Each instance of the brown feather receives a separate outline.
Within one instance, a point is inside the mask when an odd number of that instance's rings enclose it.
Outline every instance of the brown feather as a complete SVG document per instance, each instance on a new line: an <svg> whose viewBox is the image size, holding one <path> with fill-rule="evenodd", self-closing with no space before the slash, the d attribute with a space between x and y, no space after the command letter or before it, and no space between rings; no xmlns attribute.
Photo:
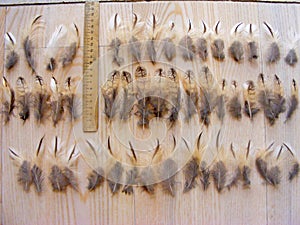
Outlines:
<svg viewBox="0 0 300 225"><path fill-rule="evenodd" d="M259 57L258 54L258 46L257 42L253 41L249 41L251 42L248 42L248 46L249 52L248 59L250 62L257 59Z"/></svg>
<svg viewBox="0 0 300 225"><path fill-rule="evenodd" d="M63 170L60 169L57 165L53 165L51 168L51 172L49 176L49 179L53 189L53 191L65 191L67 187L69 184L67 177L64 174Z"/></svg>
<svg viewBox="0 0 300 225"><path fill-rule="evenodd" d="M251 183L250 178L251 169L250 167L245 165L244 167L243 165L242 172L242 176L243 186L245 187L249 187Z"/></svg>
<svg viewBox="0 0 300 225"><path fill-rule="evenodd" d="M288 178L290 182L299 175L300 167L299 169L299 164L296 160L296 162L293 162L292 167L289 172Z"/></svg>
<svg viewBox="0 0 300 225"><path fill-rule="evenodd" d="M213 58L219 61L223 61L225 58L224 50L225 46L224 41L222 39L218 38L216 39L215 39L211 45L211 50Z"/></svg>
<svg viewBox="0 0 300 225"><path fill-rule="evenodd" d="M34 116L37 122L39 123L43 123L44 119L45 119L49 109L49 104L50 96L49 92L45 89L45 85L44 85L42 77L38 76L36 77L37 87L33 93L33 104Z"/></svg>
<svg viewBox="0 0 300 225"><path fill-rule="evenodd" d="M134 190L133 189L133 184L134 186L137 180L137 178L139 174L137 167L134 167L134 168L127 172L126 184L124 186L122 192L129 195L133 194Z"/></svg>
<svg viewBox="0 0 300 225"><path fill-rule="evenodd" d="M149 194L154 194L156 184L155 183L155 175L154 171L151 166L149 166L142 170L142 171L139 178L139 182L143 189L145 191Z"/></svg>
<svg viewBox="0 0 300 225"><path fill-rule="evenodd" d="M204 192L206 190L207 190L210 184L209 177L210 179L210 171L208 167L207 168L207 163L204 161L203 160L200 164L200 172L201 170L200 176L200 180L202 184Z"/></svg>
<svg viewBox="0 0 300 225"><path fill-rule="evenodd" d="M195 47L196 51L195 49L195 54L199 55L199 57L200 57L202 61L206 61L208 56L208 44L206 39L204 38L198 38L196 41Z"/></svg>
<svg viewBox="0 0 300 225"><path fill-rule="evenodd" d="M65 48L64 53L61 60L62 62L62 66L65 67L72 63L76 55L77 51L79 47L79 32L78 28L76 24L73 24L76 32L76 37L72 37L72 42Z"/></svg>
<svg viewBox="0 0 300 225"><path fill-rule="evenodd" d="M239 41L237 40L233 42L229 48L229 53L232 58L237 62L239 62L243 59L244 53L243 44Z"/></svg>
<svg viewBox="0 0 300 225"><path fill-rule="evenodd" d="M2 108L1 112L4 116L4 124L6 124L10 121L10 117L13 113L13 111L15 107L15 93L8 82L4 76L2 77L3 85L3 94L4 96L2 102Z"/></svg>
<svg viewBox="0 0 300 225"><path fill-rule="evenodd" d="M247 86L244 91L244 113L251 119L259 112L259 108L257 106L257 102L256 104L257 99L256 88L253 81L250 80L246 82L247 84Z"/></svg>
<svg viewBox="0 0 300 225"><path fill-rule="evenodd" d="M94 191L94 190L102 185L104 181L104 178L102 174L104 174L104 172L102 168L98 168L97 170L93 170L88 176L88 183L89 181L87 188L90 191Z"/></svg>
<svg viewBox="0 0 300 225"><path fill-rule="evenodd" d="M173 59L176 55L176 48L174 43L171 38L165 38L164 40L163 38L163 43L162 50L166 58L169 62L173 60Z"/></svg>
<svg viewBox="0 0 300 225"><path fill-rule="evenodd" d="M162 164L161 173L162 178L164 178L164 179L161 183L163 191L168 194L172 196L175 196L175 182L176 184L175 178L176 174L173 173L176 171L177 171L178 167L175 161L174 160L169 158Z"/></svg>
<svg viewBox="0 0 300 225"><path fill-rule="evenodd" d="M78 190L78 182L76 177L74 173L69 167L65 167L63 171L63 175L66 177L68 185L70 185L74 190Z"/></svg>
<svg viewBox="0 0 300 225"><path fill-rule="evenodd" d="M268 183L274 186L277 186L280 182L281 178L280 173L281 175L281 172L279 168L280 167L276 165L276 166L271 167L267 172L267 177Z"/></svg>
<svg viewBox="0 0 300 225"><path fill-rule="evenodd" d="M286 116L286 121L288 121L292 116L298 107L299 102L298 99L298 89L296 83L297 82L293 79L292 93L289 99L289 104Z"/></svg>
<svg viewBox="0 0 300 225"><path fill-rule="evenodd" d="M121 164L120 162L116 162L109 172L108 173L108 178L107 176L108 182L108 184L110 189L112 193L113 194L117 193L120 190L121 186L121 181L124 169Z"/></svg>
<svg viewBox="0 0 300 225"><path fill-rule="evenodd" d="M216 188L218 192L221 192L225 186L227 171L227 170L223 161L217 161L213 166L212 171L212 175L214 182Z"/></svg>
<svg viewBox="0 0 300 225"><path fill-rule="evenodd" d="M186 165L184 169L184 173L185 179L184 189L183 192L185 193L193 189L197 183L196 180L200 173L199 166L200 163L198 158L194 157L192 157L192 158Z"/></svg>
<svg viewBox="0 0 300 225"><path fill-rule="evenodd" d="M20 185L22 185L24 191L28 192L30 189L31 184L33 183L33 179L30 167L30 162L25 160L20 167L18 173L18 181Z"/></svg>
<svg viewBox="0 0 300 225"><path fill-rule="evenodd" d="M42 192L42 188L43 180L44 180L43 173L41 168L35 164L34 165L31 170L32 180L37 192L37 193L41 193Z"/></svg>
<svg viewBox="0 0 300 225"><path fill-rule="evenodd" d="M192 61L195 53L195 46L194 46L192 38L190 36L186 35L179 41L179 45L182 56L182 58L186 61Z"/></svg>
<svg viewBox="0 0 300 225"><path fill-rule="evenodd" d="M25 79L21 77L20 76L17 80L17 88L16 86L17 92L17 106L19 111L19 115L20 117L24 122L29 118L30 114L31 98L31 94L28 89Z"/></svg>

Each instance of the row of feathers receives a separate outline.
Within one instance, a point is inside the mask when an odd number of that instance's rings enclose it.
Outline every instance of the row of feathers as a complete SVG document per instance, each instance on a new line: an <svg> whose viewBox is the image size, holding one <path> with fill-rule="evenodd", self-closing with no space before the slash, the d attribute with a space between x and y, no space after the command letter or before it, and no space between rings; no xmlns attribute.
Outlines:
<svg viewBox="0 0 300 225"><path fill-rule="evenodd" d="M79 31L77 25L74 23L68 27L62 24L57 27L48 42L46 48L45 58L46 64L46 69L53 72L57 67L60 62L63 68L70 65L75 57L79 46L80 40ZM38 37L41 33L41 29L44 28L44 22L41 15L37 15L31 22L23 31L22 45L27 63L32 70L33 74L37 74L36 69L36 60L34 52L37 47L37 43ZM15 37L11 32L7 32L5 35L6 46L8 50L5 66L7 70L12 69L18 62L20 57L16 47L17 42ZM60 52L60 47L63 43L65 47L64 47L63 52Z"/></svg>
<svg viewBox="0 0 300 225"><path fill-rule="evenodd" d="M122 190L126 194L131 195L134 191L134 187L139 186L149 194L154 194L156 186L159 184L166 193L175 196L177 183L176 177L181 169L183 173L184 179L184 193L188 192L197 186L201 186L203 190L207 190L212 182L219 193L226 189L230 190L232 187L240 185L244 188L250 188L253 167L255 166L259 175L263 180L265 184L277 187L284 178L291 182L299 175L299 163L290 147L284 143L277 152L272 149L274 142L267 148L259 149L255 156L249 153L251 149L251 145L250 140L246 149L236 151L232 143L229 150L219 145L218 140L220 132L218 134L216 146L217 153L213 161L210 163L204 158L207 150L206 146L201 139L202 131L198 136L196 146L194 151L191 150L188 143L183 139L188 150L191 154L191 156L183 168L179 168L177 162L171 158L167 158L161 163L158 171L154 170L151 165L142 168L134 166L138 159L138 154L130 143L130 148L133 165L131 169L126 170L120 161L112 162L109 168L102 168L100 165L92 170L87 177L88 182L87 189L92 191L99 187L107 180L110 191L115 194ZM67 157L60 155L61 148L59 144L56 136L52 154L54 158L51 165L51 171L48 176L53 191L58 192L65 191L69 186L79 192L78 178L73 167L80 154L76 152L76 143L70 150ZM9 147L10 156L13 160L18 168L17 178L18 182L27 193L30 189L30 185L34 185L38 194L42 193L45 175L42 170L43 160L41 156L43 154L42 145L44 137L42 137L38 144L37 150L34 158L31 160L24 159L18 152ZM152 160L160 154L163 150L158 142L152 155ZM108 138L108 150L111 155L113 154L110 138ZM86 146L95 152L96 146L92 145L88 140ZM283 170L282 162L289 162L286 164L287 172ZM176 140L174 136L174 149L176 146ZM285 158L282 157L286 151Z"/></svg>
<svg viewBox="0 0 300 225"><path fill-rule="evenodd" d="M286 112L285 118L285 122L290 120L298 107L298 87L295 80L292 81L290 94L286 98L280 78L275 74L273 82L266 82L263 74L259 74L257 82L250 80L239 86L235 80L228 84L224 78L219 84L210 71L208 67L202 67L201 71L196 74L190 70L184 72L176 71L173 67L166 71L159 69L151 76L144 67L137 66L133 77L128 71L113 71L111 76L101 88L104 101L104 113L108 121L119 120L126 121L133 116L138 117L137 125L144 128L148 128L150 120L154 118L159 118L166 119L171 126L179 120L181 111L183 116L183 121L189 122L193 116L198 116L201 124L209 126L211 122L211 114L215 112L218 118L222 123L226 114L236 120L240 120L243 114L252 120L260 111L263 112L270 125L274 125L281 114Z"/></svg>
<svg viewBox="0 0 300 225"><path fill-rule="evenodd" d="M208 55L210 50L213 58L219 61L225 61L225 50L224 33L221 29L221 24L219 20L211 30L202 20L202 30L194 29L190 20L186 30L182 31L178 31L174 21L167 25L162 25L157 22L155 15L147 22L140 21L135 13L132 21L128 21L122 22L116 13L110 20L109 45L112 52L112 62L120 67L124 62L124 58L120 53L122 45L128 47L128 51L136 62L142 62L142 53L144 49L150 61L155 65L158 60L158 47L161 45L162 53L167 61L171 62L176 56L177 48L184 61L193 61L197 55L203 61L207 61ZM231 28L230 37L231 40L228 49L228 54L234 61L239 63L243 61L247 51L247 59L251 62L255 62L259 56L259 32L257 26L253 24L245 25L242 21ZM281 45L279 32L271 27L271 25L266 22L263 23L268 42L265 55L267 64L273 64L279 61L283 52ZM298 61L298 56L296 51L299 39L298 35L291 31L289 39L287 43L288 47L284 60L289 66L295 66Z"/></svg>
<svg viewBox="0 0 300 225"><path fill-rule="evenodd" d="M58 84L57 80L52 76L50 83L50 88L47 86L41 76L35 76L35 82L32 89L29 88L26 81L23 77L18 77L15 89L13 89L11 85L4 76L2 79L2 85L0 89L1 114L5 125L9 122L11 117L15 115L15 109L17 109L18 117L25 122L30 116L33 113L36 123L40 124L44 123L47 119L51 118L54 126L59 122L65 118L67 118L72 122L78 119L80 115L78 108L80 102L76 92L78 77L72 78L68 77L63 85Z"/></svg>

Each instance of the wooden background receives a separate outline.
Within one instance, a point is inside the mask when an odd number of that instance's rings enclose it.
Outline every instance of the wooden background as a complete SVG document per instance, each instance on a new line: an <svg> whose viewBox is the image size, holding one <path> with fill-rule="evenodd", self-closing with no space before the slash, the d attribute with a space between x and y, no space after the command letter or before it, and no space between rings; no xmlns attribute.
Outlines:
<svg viewBox="0 0 300 225"><path fill-rule="evenodd" d="M51 142L56 134L64 141L66 147L71 147L77 137L69 123L61 123L56 129L49 125L37 126L32 118L24 124L17 118L13 118L7 126L1 126L0 144L1 153L1 224L154 224L300 224L300 178L290 184L284 179L277 189L264 184L254 169L251 188L246 190L241 187L219 194L212 186L204 193L199 186L186 194L182 194L183 178L181 174L177 177L179 187L174 198L166 195L158 189L153 197L136 188L133 196L127 196L121 193L112 196L106 183L94 192L89 193L85 188L87 184L86 175L90 169L81 157L76 167L80 182L80 193L69 188L65 193L53 193L46 178L45 191L39 197L31 187L30 193L24 193L17 181L17 168L9 158L8 147L13 148L26 158L32 157L39 139L46 133L45 151L51 150ZM52 75L55 75L61 83L66 76L77 76L82 74L82 55L84 11L84 4L24 6L9 6L0 8L0 37L8 30L16 36L21 60L13 71L6 72L3 64L4 60L0 60L0 71L14 85L18 76L24 76L31 85L34 79L25 61L21 47L22 30L35 15L42 14L45 21L44 35L39 40L39 46L34 53L38 63L38 71L48 83ZM279 30L282 38L281 45L283 53L287 48L287 34L291 27L300 34L300 4L264 3L202 2L152 2L150 3L100 3L100 55L106 53L108 42L107 37L108 21L117 12L123 20L130 20L133 12L147 19L154 13L162 24L174 19L177 26L185 26L189 18L199 27L202 19L211 26L218 20L222 21L227 47L230 40L228 33L232 26L238 22L255 23L261 28L263 21L267 21ZM271 129L260 112L253 122L245 118L239 123L226 118L222 128L224 146L228 147L232 141L238 148L245 148L248 140L252 140L253 156L258 148L263 147L274 141L276 146L284 142L289 143L299 156L298 125L300 114L298 110L291 123L283 123L283 116ZM263 72L270 79L276 73L282 80L288 95L293 77L300 83L299 74L300 64L293 68L286 65L282 60L274 66L268 66L263 59L265 47L260 45L260 56L257 65L251 65L246 61L241 64L234 63L228 56L222 64L209 58L208 65L218 79L225 78L229 81L235 78L240 84L249 79L256 80L259 73ZM46 72L43 56L48 39L56 26L62 23L67 25L73 22L77 24L81 33L81 46L72 67L63 70L59 68L54 74ZM45 172L49 175L50 154L46 153L43 161ZM5 59L4 38L0 38L0 58ZM263 37L260 43L265 43ZM288 162L283 162L283 168Z"/></svg>

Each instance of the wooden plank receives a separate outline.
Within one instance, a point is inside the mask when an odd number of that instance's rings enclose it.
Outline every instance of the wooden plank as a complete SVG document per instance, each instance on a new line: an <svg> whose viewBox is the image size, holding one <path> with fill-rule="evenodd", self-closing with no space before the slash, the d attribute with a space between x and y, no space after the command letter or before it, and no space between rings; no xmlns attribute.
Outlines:
<svg viewBox="0 0 300 225"><path fill-rule="evenodd" d="M18 119L16 110L16 117L6 126L1 126L0 140L2 152L1 197L1 224L208 224L296 224L300 221L299 210L299 178L291 184L286 181L287 170L283 170L282 184L276 189L265 185L256 171L254 162L252 162L251 188L234 187L231 191L225 190L220 194L216 192L212 182L207 192L203 191L199 185L188 193L183 194L184 178L181 172L176 176L176 197L171 197L162 192L161 187L157 186L155 195L151 196L137 188L133 196L128 196L121 192L113 196L110 191L107 182L94 192L87 192L87 175L93 168L80 157L74 168L79 180L79 192L69 189L64 193L53 193L48 178L53 161L53 141L56 134L64 144L59 158L67 156L67 152L78 139L87 137L80 135L81 121L72 128L68 121L60 122L55 129L50 122L45 125L36 126L33 117L24 124ZM246 60L239 65L229 58L227 48L231 41L229 34L231 27L238 22L259 24L260 31L265 20L278 29L282 36L281 42L282 52L286 53L288 31L291 26L299 33L299 8L297 4L291 4L207 2L148 2L146 3L110 3L100 4L100 38L99 56L100 86L104 83L112 69L133 71L136 65L129 64L124 67L112 66L109 46L109 21L117 12L122 21L130 21L134 12L144 20L149 20L154 12L160 24L166 24L171 20L175 21L177 30L187 26L188 18L192 21L194 27L200 27L202 18L211 28L216 21L221 20L226 48L226 60L222 64L210 58L207 63L219 83L225 77L229 85L232 80L237 80L239 85L250 79L256 82L259 73L263 72L271 82L274 72L280 77L288 96L293 76L300 83L297 74L300 65L290 69L283 61L273 67L267 66L264 60L265 48L265 39L261 37L260 54L257 65L249 64ZM38 63L38 71L48 84L53 75L62 84L67 76L80 76L82 72L83 14L84 4L11 7L0 9L0 37L6 31L10 31L16 36L21 60L11 72L4 71L0 61L0 69L14 86L18 76L23 75L31 86L34 80L24 59L24 53L21 45L22 29L36 14L43 14L45 26L44 34L38 40L39 46L35 53ZM209 130L205 130L205 138L210 138L207 152L212 155L216 155L216 135L221 127L220 144L229 150L231 142L237 152L243 152L251 139L251 156L255 156L257 149L264 147L274 140L277 148L285 141L295 150L297 157L299 145L297 135L298 125L293 121L298 121L300 116L298 111L291 122L284 124L284 115L281 115L274 127L270 127L264 119L263 113L259 113L252 122L244 116L240 122L231 120L226 114L223 124L219 123L216 117L212 117L213 125ZM53 74L45 70L45 64L43 57L46 51L45 47L56 26L62 23L69 26L73 21L78 25L81 38L81 44L72 67L65 69L60 68ZM45 178L44 192L39 197L32 186L30 193L25 193L17 182L17 168L9 158L8 147L12 147L26 158L30 158L35 152L37 143L43 134L46 134L43 163ZM202 65L198 59L193 63L183 63L179 53L173 66L183 73L188 69L198 70ZM99 131L95 138L107 145L107 137L117 130L109 130L105 123L105 117L101 115ZM127 143L115 142L116 137L112 145L118 157L129 163ZM181 131L177 129L173 133L197 136L200 128ZM154 67L147 64L148 71L155 71L161 64ZM0 48L0 58L5 58L2 47ZM282 167L287 168L288 162L283 160ZM78 94L80 95L82 83L78 85ZM128 57L125 50L121 56ZM170 68L165 63L163 69ZM4 40L0 38L0 47ZM82 150L80 145L76 152ZM134 129L133 134L138 135Z"/></svg>
<svg viewBox="0 0 300 225"><path fill-rule="evenodd" d="M0 36L3 37L5 33L5 22L6 12L6 8L1 8L0 11ZM0 40L0 59L4 59L4 49L5 45L4 40L2 37ZM1 192L0 203L1 209L0 213L1 223L3 223L3 210L2 212L3 204L3 194L2 196L3 185L1 185L0 190L1 188ZM1 126L0 133L0 149L3 149L3 126ZM1 176L0 180L1 184L3 184L2 167L3 163L2 159L3 161L2 152L0 155L1 166L0 164ZM0 74L4 74L4 60L0 60ZM2 125L3 121L1 116L0 122ZM1 95L1 91L0 93Z"/></svg>

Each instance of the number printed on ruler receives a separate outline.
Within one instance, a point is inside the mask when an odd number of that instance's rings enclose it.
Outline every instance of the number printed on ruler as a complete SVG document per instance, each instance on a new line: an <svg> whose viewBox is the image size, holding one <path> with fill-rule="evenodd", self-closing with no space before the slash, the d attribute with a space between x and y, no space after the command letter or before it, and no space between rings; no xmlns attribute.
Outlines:
<svg viewBox="0 0 300 225"><path fill-rule="evenodd" d="M83 132L96 132L98 128L98 77L99 73L98 64L98 57L99 35L99 2L86 2L85 5L84 33L84 51L83 74Z"/></svg>

